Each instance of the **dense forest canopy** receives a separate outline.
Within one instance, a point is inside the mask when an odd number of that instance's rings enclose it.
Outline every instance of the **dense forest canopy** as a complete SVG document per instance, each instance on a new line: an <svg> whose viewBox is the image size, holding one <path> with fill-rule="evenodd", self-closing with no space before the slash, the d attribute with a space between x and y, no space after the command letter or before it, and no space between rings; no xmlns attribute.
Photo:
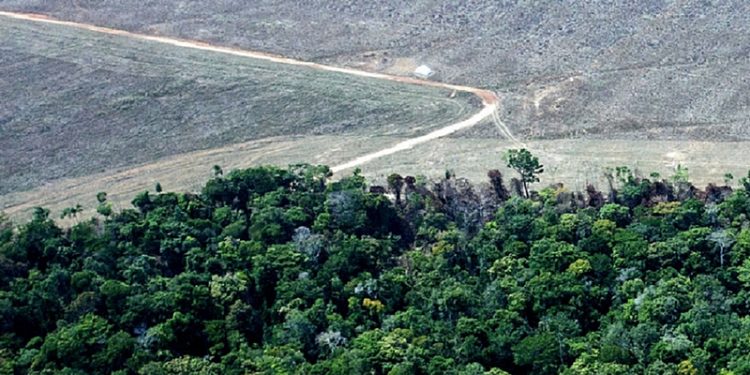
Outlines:
<svg viewBox="0 0 750 375"><path fill-rule="evenodd" d="M569 192L561 184L526 194L528 178L505 184L499 171L490 171L488 185L473 185L449 173L439 182L392 174L386 187L369 186L359 173L331 182L328 167L300 165L285 169L262 167L223 173L219 167L200 193L143 192L133 200L134 208L115 212L102 192L96 218L82 219L71 228L59 228L46 209L38 208L30 221L14 227L7 219L0 220L0 368L1 373L66 374L473 374L745 374L750 373L750 181L742 179L742 189L711 185L702 191L689 184L684 168L672 179L638 177L625 167L610 171L610 185L604 194L590 185L584 192ZM75 217L81 209L75 206L62 214ZM532 159L531 172L542 172Z"/></svg>

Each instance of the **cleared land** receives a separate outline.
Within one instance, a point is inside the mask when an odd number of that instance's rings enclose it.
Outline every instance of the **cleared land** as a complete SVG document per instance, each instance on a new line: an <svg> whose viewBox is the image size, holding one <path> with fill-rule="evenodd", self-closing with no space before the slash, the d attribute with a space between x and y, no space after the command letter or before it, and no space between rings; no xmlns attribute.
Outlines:
<svg viewBox="0 0 750 375"><path fill-rule="evenodd" d="M414 1L398 0L366 1L336 0L283 1L275 0L205 2L185 0L157 0L142 2L103 0L0 0L0 8L49 14L68 19L161 35L170 35L271 52L307 60L406 74L417 64L426 63L438 70L441 80L502 91L504 99L502 116L514 133L522 138L545 139L582 139L736 141L750 141L750 11L750 1L736 0L706 2L702 0L606 2L598 1L515 1L477 0L450 2L435 0ZM480 138L496 136L493 132L468 134Z"/></svg>
<svg viewBox="0 0 750 375"><path fill-rule="evenodd" d="M97 204L92 192L107 191L110 199L120 208L130 207L129 201L140 191L153 189L156 182L160 182L166 190L197 190L212 174L210 166L216 164L223 166L225 170L263 164L286 165L303 159L311 163L342 163L365 153L388 147L403 139L391 137L332 136L306 136L272 138L169 157L144 165L132 168L95 174L83 177L57 180L36 189L0 196L0 202L5 208L6 213L14 217L23 217L35 206L49 207L55 214L76 204L82 204L89 215ZM750 142L713 143L709 142L653 141L641 150L639 158L633 159L634 142L593 140L543 141L527 142L546 166L541 183L534 186L563 181L570 189L580 189L590 182L603 189L607 186L602 173L605 167L628 165L635 168L645 175L655 171L669 178L678 163L688 167L691 180L699 186L712 182L721 182L726 172L731 172L737 177L746 175L750 159L750 154L736 151L750 148ZM447 170L452 170L460 177L466 177L476 182L486 181L486 172L497 167L511 177L513 172L505 168L499 156L508 148L515 147L512 142L489 139L443 138L416 147L409 151L391 155L370 162L363 167L364 175L376 183L385 184L386 177L393 172L409 175L425 175L430 178L439 178Z"/></svg>
<svg viewBox="0 0 750 375"><path fill-rule="evenodd" d="M256 165L273 164L283 166L303 161L313 164L340 164L355 158L363 153L373 152L390 146L402 139L388 136L380 137L337 135L315 135L311 136L274 137L168 157L146 164L114 171L110 171L74 178L59 179L30 190L0 195L0 205L9 216L16 217L26 217L34 207L41 206L49 208L57 215L66 207L82 204L88 215L96 207L95 192L106 191L109 199L119 208L131 207L129 203L136 193L146 190L153 190L156 182L160 182L165 190L176 191L193 191L199 189L213 174L210 166L221 165L225 171Z"/></svg>
<svg viewBox="0 0 750 375"><path fill-rule="evenodd" d="M0 94L5 99L0 114L0 173L3 177L0 194L24 190L55 179L75 177L146 163L168 156L272 137L339 135L363 137L416 137L470 117L481 108L481 100L468 93L459 93L452 98L452 90L377 80L207 51L195 50L113 35L108 35L61 26L14 20L2 17L0 21ZM303 154L297 161L307 161Z"/></svg>
<svg viewBox="0 0 750 375"><path fill-rule="evenodd" d="M500 153L523 142L548 165L542 183L562 181L576 189L588 181L602 183L602 168L625 165L669 176L676 163L690 167L691 180L699 184L720 181L726 171L745 176L750 157L741 152L750 146L750 73L750 3L730 1L708 5L698 1L619 4L580 2L562 5L552 1L501 5L493 0L480 0L451 5L436 1L407 2L399 0L354 3L328 0L301 2L260 0L251 5L237 0L208 3L178 0L160 0L137 4L118 1L0 0L0 9L43 13L66 19L158 35L173 36L281 54L307 60L386 73L407 74L420 62L437 68L440 80L502 91L499 116L510 129L499 129L490 121L395 154L384 155L363 165L365 175L381 183L392 172L439 177L446 168L477 181L484 180L487 169L501 167ZM167 189L193 189L209 176L213 163L229 168L268 163L281 165L300 161L338 165L406 143L480 111L479 99L466 96L449 101L447 91L344 76L340 82L357 81L360 89L342 94L325 79L312 81L305 70L297 74L316 85L291 85L278 78L271 85L245 86L236 66L256 65L248 60L127 41L134 54L119 57L128 76L144 75L138 61L150 69L152 64L141 51L150 51L161 59L184 61L154 76L168 82L184 82L182 74L215 84L204 87L188 80L168 95L142 103L140 112L152 114L143 134L160 137L150 129L163 129L165 120L178 133L184 125L167 117L198 113L205 119L220 118L237 125L199 140L184 139L188 149L171 150L162 145L148 158L124 160L117 168L92 169L46 175L62 177L35 189L0 196L0 208L14 214L39 204L58 210L79 203L93 208L93 191L107 191L123 207L138 190L151 189L157 180ZM434 98L426 113L446 111L450 119L435 115L440 124L424 123L420 106L402 99L410 89ZM257 97L267 99L259 110L269 116L260 121L230 104L248 97L247 107ZM51 120L70 109L60 105L77 97L73 95L32 109ZM271 63L263 68L244 68L265 77L288 77L287 68ZM57 56L42 55L37 61L53 60L37 71L18 62L23 70L43 76L58 67ZM284 122L274 132L233 138L246 126L261 132L272 121ZM102 81L99 93L86 96L93 103L120 78ZM395 123L365 120L387 116L394 107L402 110ZM307 115L321 112L332 114L321 122L305 122ZM198 98L210 103L223 97L223 105L183 105ZM132 113L124 112L123 127L135 127ZM92 72L100 70L100 60L83 63ZM352 105L345 117L331 105ZM75 76L74 70L58 75L60 82ZM17 48L14 53L28 53L30 44ZM305 107L306 100L322 103L320 107ZM0 107L0 128L8 121ZM39 88L31 87L28 96L38 95ZM109 112L114 119L121 115L120 109ZM125 150L142 141L133 141L123 146ZM143 157L129 152L119 157ZM112 129L99 128L102 137ZM192 67L202 60L203 70ZM514 134L519 142L507 142ZM288 115L301 116L290 122ZM205 96L194 91L209 90Z"/></svg>

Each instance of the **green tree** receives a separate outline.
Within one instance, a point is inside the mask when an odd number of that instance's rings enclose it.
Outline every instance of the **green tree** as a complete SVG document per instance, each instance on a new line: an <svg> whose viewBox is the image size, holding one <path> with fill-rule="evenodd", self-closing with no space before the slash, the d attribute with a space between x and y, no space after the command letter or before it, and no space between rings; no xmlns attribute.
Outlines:
<svg viewBox="0 0 750 375"><path fill-rule="evenodd" d="M139 369L138 373L141 375L178 375L183 374L206 375L220 375L226 373L226 370L219 364L212 363L204 358L199 358L185 356L177 358L164 362L153 362L146 365Z"/></svg>
<svg viewBox="0 0 750 375"><path fill-rule="evenodd" d="M212 169L215 177L219 177L223 175L223 171L221 167L218 165L214 165Z"/></svg>
<svg viewBox="0 0 750 375"><path fill-rule="evenodd" d="M514 169L520 176L526 198L529 197L528 184L540 181L538 175L544 172L543 165L540 164L538 158L525 148L520 149L510 149L505 155L505 159L508 167Z"/></svg>
<svg viewBox="0 0 750 375"><path fill-rule="evenodd" d="M288 168L258 167L211 178L200 194L142 193L134 201L136 209L112 210L103 193L97 196L100 206L110 208L105 221L91 220L66 229L57 227L46 209L36 209L31 220L15 228L0 214L0 373L122 374L268 374L432 373L485 375L511 373L640 374L750 373L750 196L742 189L707 203L692 185L685 197L676 197L664 181L652 184L624 167L616 168L619 190L610 204L559 204L564 199L552 188L530 198L501 199L502 185L475 195L462 193L457 180L433 186L415 178L391 179L393 191L403 190L399 207L382 195L372 193L360 172L333 182L328 167L297 165ZM484 222L474 229L462 225L465 205L454 201L485 200ZM654 197L668 199L656 204Z"/></svg>
<svg viewBox="0 0 750 375"><path fill-rule="evenodd" d="M77 322L69 326L64 326L47 336L32 365L32 369L56 369L69 368L96 373L109 373L120 368L133 352L135 342L128 335L121 332L113 332L113 328L104 318L89 314L84 316Z"/></svg>
<svg viewBox="0 0 750 375"><path fill-rule="evenodd" d="M77 215L83 211L82 205L78 204L77 205L72 207L68 207L64 209L63 210L60 217L61 219L70 218L68 217L73 218L77 217Z"/></svg>
<svg viewBox="0 0 750 375"><path fill-rule="evenodd" d="M558 348L558 342L554 334L545 332L532 335L525 338L518 344L513 347L514 357L516 364L532 369L534 373L541 374L552 374L556 373L559 365L561 366Z"/></svg>

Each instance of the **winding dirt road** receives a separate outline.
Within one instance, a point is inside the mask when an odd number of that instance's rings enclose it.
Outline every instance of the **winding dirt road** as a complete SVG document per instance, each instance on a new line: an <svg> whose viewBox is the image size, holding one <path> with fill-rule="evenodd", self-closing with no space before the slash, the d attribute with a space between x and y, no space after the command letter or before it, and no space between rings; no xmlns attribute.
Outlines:
<svg viewBox="0 0 750 375"><path fill-rule="evenodd" d="M414 78L377 73L348 68L337 67L297 60L262 52L244 50L233 48L216 46L197 41L141 34L115 29L80 23L54 19L44 15L36 14L8 12L0 11L0 16L21 20L66 26L101 33L167 44L174 46L216 52L269 61L284 64L308 67L314 69L340 73L363 77L393 81L404 83L442 88L471 93L482 99L483 109L468 119L442 128L425 135L403 141L395 145L379 151L358 157L346 163L332 167L333 172L338 172L361 165L378 158L393 154L473 126L488 118L492 120L499 129L509 140L519 143L499 118L498 114L499 100L494 92L472 87L442 83Z"/></svg>
<svg viewBox="0 0 750 375"><path fill-rule="evenodd" d="M422 136L409 139L392 146L385 149L358 157L348 162L330 168L334 173L353 168L379 158L389 155L412 148L417 145L446 136L460 130L474 126L483 120L493 115L497 110L497 102L486 103L483 109L478 113L468 119L442 128Z"/></svg>

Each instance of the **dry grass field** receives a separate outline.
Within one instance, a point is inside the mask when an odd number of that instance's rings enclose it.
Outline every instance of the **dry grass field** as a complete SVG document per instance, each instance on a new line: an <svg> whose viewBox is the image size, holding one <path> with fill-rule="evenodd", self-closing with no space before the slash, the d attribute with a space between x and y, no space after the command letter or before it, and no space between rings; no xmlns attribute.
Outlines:
<svg viewBox="0 0 750 375"><path fill-rule="evenodd" d="M143 190L153 190L157 181L167 190L197 190L212 174L210 166L221 165L226 170L264 164L285 165L303 160L313 163L337 164L351 159L361 154L387 147L403 139L395 137L339 136L305 136L272 138L168 157L140 166L74 178L60 179L34 189L0 196L0 202L5 208L6 213L14 217L25 217L34 206L44 206L56 213L76 204L82 204L89 215L96 205L92 192L106 191L116 207L127 208L134 195ZM723 143L672 141L603 141L595 140L543 141L527 142L547 168L536 188L563 181L569 189L580 189L590 182L603 189L607 188L603 174L604 168L624 165L630 166L645 176L657 171L664 177L671 177L677 164L687 167L692 182L701 187L711 182L722 182L725 173L732 173L737 178L746 175L750 161L750 154L735 152L750 147L750 142ZM501 153L515 145L507 141L460 137L439 139L416 147L411 150L378 159L363 166L363 174L373 182L384 184L387 176L395 171L404 175L423 175L429 178L440 178L447 169L476 182L486 181L487 170L496 168L511 176L513 172L505 168L501 160ZM635 147L643 147L638 158L633 157Z"/></svg>
<svg viewBox="0 0 750 375"><path fill-rule="evenodd" d="M283 166L304 161L314 164L335 164L345 162L363 153L375 151L397 142L400 138L344 135L316 135L310 136L274 137L167 157L145 164L77 177L54 180L33 189L0 195L0 205L9 216L22 218L26 217L34 207L41 206L49 208L57 215L65 208L81 204L87 214L93 213L96 206L95 193L101 191L107 192L109 200L118 208L128 208L134 195L145 190L153 190L158 181L167 191L198 191L207 180L213 176L212 165L220 165L225 171L257 165L273 164Z"/></svg>
<svg viewBox="0 0 750 375"><path fill-rule="evenodd" d="M0 111L0 194L29 189L59 178L77 177L150 162L168 156L272 137L327 135L414 137L471 116L478 110L478 99L468 94L450 96L452 91L365 78L168 45L90 32L67 27L0 18L0 97L4 98Z"/></svg>
<svg viewBox="0 0 750 375"><path fill-rule="evenodd" d="M538 139L614 139L704 141L749 141L750 135L750 60L747 53L750 42L750 2L739 0L713 1L695 0L673 1L514 1L478 0L448 2L436 0L407 1L293 0L227 0L208 2L184 0L154 0L143 2L104 0L0 0L0 9L45 13L61 18L159 35L170 35L280 54L305 60L408 74L415 64L428 64L438 72L439 80L500 91L505 96L503 117L517 136Z"/></svg>

